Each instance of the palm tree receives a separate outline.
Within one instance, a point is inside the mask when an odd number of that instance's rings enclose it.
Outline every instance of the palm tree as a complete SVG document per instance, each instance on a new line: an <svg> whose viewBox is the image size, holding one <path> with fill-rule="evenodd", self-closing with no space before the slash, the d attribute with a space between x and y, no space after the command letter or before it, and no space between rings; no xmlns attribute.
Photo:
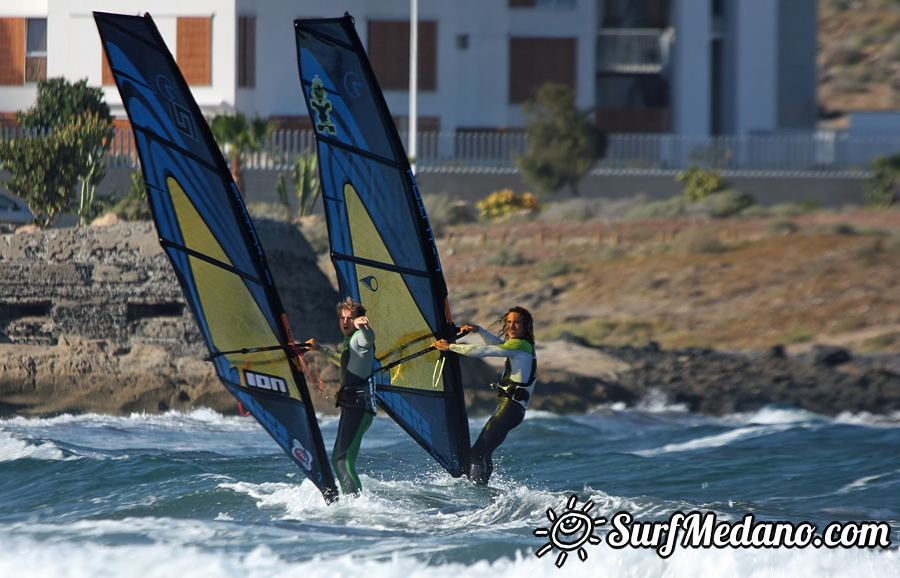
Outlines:
<svg viewBox="0 0 900 578"><path fill-rule="evenodd" d="M233 178L238 190L243 191L243 154L248 153L253 153L261 151L275 127L270 121L256 116L249 123L244 113L237 113L232 115L224 114L217 115L210 120L210 127L214 137L226 156L230 161L230 168Z"/></svg>

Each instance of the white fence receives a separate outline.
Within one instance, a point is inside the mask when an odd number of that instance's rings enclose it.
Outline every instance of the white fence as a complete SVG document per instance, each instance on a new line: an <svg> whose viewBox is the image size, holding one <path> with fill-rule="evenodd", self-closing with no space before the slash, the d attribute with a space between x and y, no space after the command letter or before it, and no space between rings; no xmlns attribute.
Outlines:
<svg viewBox="0 0 900 578"><path fill-rule="evenodd" d="M839 131L815 131L785 135L761 135L696 137L668 134L609 134L606 155L595 164L594 173L611 171L644 174L660 171L677 171L693 166L731 171L822 174L834 172L867 173L871 160L881 155L892 155L900 152L900 136L853 136ZM418 135L416 172L455 172L478 173L517 172L512 153L525 153L528 145L528 135L515 131L463 132L423 132ZM263 151L245 157L245 169L289 171L300 153L314 146L313 131L279 130L272 135ZM137 160L133 136L130 130L122 129L117 132L109 154L109 165L115 167L137 167ZM15 133L8 128L0 130L0 139L15 138Z"/></svg>

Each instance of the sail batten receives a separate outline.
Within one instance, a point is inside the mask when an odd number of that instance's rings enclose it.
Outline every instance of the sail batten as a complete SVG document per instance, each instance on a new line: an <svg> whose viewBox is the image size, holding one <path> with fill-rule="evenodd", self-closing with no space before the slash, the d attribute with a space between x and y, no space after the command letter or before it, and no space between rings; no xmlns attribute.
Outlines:
<svg viewBox="0 0 900 578"><path fill-rule="evenodd" d="M298 64L302 90L316 137L321 188L332 258L341 294L361 301L376 333L376 360L379 368L404 360L386 371L376 371L376 396L386 412L452 475L461 476L468 466L469 432L457 358L432 351L416 356L436 339L455 337L456 333L447 304L447 291L430 224L407 157L370 64L349 15L339 19L295 20Z"/></svg>
<svg viewBox="0 0 900 578"><path fill-rule="evenodd" d="M337 491L305 379L296 366L287 318L255 229L225 161L200 110L152 18L94 12L94 16L113 76L132 126L150 206L162 246L171 263L220 380L330 502L337 497Z"/></svg>

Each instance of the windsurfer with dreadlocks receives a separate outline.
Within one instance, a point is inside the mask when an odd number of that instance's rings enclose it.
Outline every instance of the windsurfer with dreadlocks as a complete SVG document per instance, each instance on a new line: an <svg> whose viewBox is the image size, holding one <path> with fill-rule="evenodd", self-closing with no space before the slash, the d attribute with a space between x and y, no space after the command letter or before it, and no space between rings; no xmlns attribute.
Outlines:
<svg viewBox="0 0 900 578"><path fill-rule="evenodd" d="M486 344L454 344L442 339L432 345L437 349L472 357L506 357L506 364L498 388L498 407L485 426L471 450L469 478L474 482L481 485L487 484L493 469L492 454L502 443L510 431L522 423L534 389L536 374L536 356L534 344L533 318L529 310L516 306L494 322L503 325L497 336L476 325L465 325L460 329L465 333L477 333Z"/></svg>
<svg viewBox="0 0 900 578"><path fill-rule="evenodd" d="M340 366L340 389L337 395L337 406L342 408L332 458L332 464L337 474L343 494L358 494L362 487L355 466L363 435L371 425L375 411L372 376L375 353L375 335L369 324L365 309L359 302L348 297L337 306L341 330L345 338L341 352L336 352L312 339L306 342L310 349L319 352L334 363Z"/></svg>

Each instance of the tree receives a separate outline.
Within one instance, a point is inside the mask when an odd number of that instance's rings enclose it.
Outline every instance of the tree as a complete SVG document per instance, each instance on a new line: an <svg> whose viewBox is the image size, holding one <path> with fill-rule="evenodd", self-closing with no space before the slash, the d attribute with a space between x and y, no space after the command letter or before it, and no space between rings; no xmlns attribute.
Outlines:
<svg viewBox="0 0 900 578"><path fill-rule="evenodd" d="M68 181L73 173L76 177L67 194L60 191L54 192L53 215L67 208L75 183L81 182L80 199L76 211L83 223L91 216L95 190L106 174L106 158L115 130L108 105L104 102L102 89L88 86L85 79L72 83L61 77L38 81L36 104L29 111L16 113L18 124L32 134L41 133L49 136L60 132L65 133L43 145L31 142L27 146L43 150L49 154L65 154L68 158L48 159L47 164L58 167L62 174L50 176L56 186ZM29 206L35 214L49 210L47 195L45 191L36 195L43 199L40 206ZM13 163L8 167L13 173L24 169ZM18 182L23 183L29 181L28 176L19 174ZM15 156L19 161L28 164L26 156ZM27 190L23 192L26 200L30 198ZM45 224L52 225L53 219ZM62 208L55 206L63 203ZM8 154L0 158L7 159Z"/></svg>
<svg viewBox="0 0 900 578"><path fill-rule="evenodd" d="M255 153L261 151L274 129L274 125L270 121L256 117L249 123L244 113L237 113L233 115L217 115L210 120L210 127L214 137L226 156L230 159L230 169L235 183L238 189L243 193L243 156L245 152Z"/></svg>
<svg viewBox="0 0 900 578"><path fill-rule="evenodd" d="M103 101L103 92L101 88L88 86L86 78L72 84L62 77L38 81L36 104L25 113L16 113L19 125L26 128L45 129L58 128L75 118L85 114L95 114L102 120L112 121L108 105Z"/></svg>
<svg viewBox="0 0 900 578"><path fill-rule="evenodd" d="M45 135L37 133L18 139L13 139L0 143L0 157L3 167L11 172L12 178L6 184L10 191L19 196L25 198L38 224L43 227L52 226L59 215L70 206L72 190L79 179L78 164L71 162L77 153L78 132L71 126L66 126L61 129L50 132Z"/></svg>
<svg viewBox="0 0 900 578"><path fill-rule="evenodd" d="M523 178L540 192L552 193L568 185L574 197L578 195L577 184L596 161L605 154L606 135L591 122L588 113L579 112L575 105L575 92L564 84L547 83L539 90L536 100L526 102L523 106L526 130L529 137L527 152L523 155L514 154L514 161L523 173Z"/></svg>
<svg viewBox="0 0 900 578"><path fill-rule="evenodd" d="M868 208L881 209L893 206L896 201L895 184L900 171L900 154L888 156L879 156L870 162L871 176L866 179L866 185L864 197L864 206Z"/></svg>

